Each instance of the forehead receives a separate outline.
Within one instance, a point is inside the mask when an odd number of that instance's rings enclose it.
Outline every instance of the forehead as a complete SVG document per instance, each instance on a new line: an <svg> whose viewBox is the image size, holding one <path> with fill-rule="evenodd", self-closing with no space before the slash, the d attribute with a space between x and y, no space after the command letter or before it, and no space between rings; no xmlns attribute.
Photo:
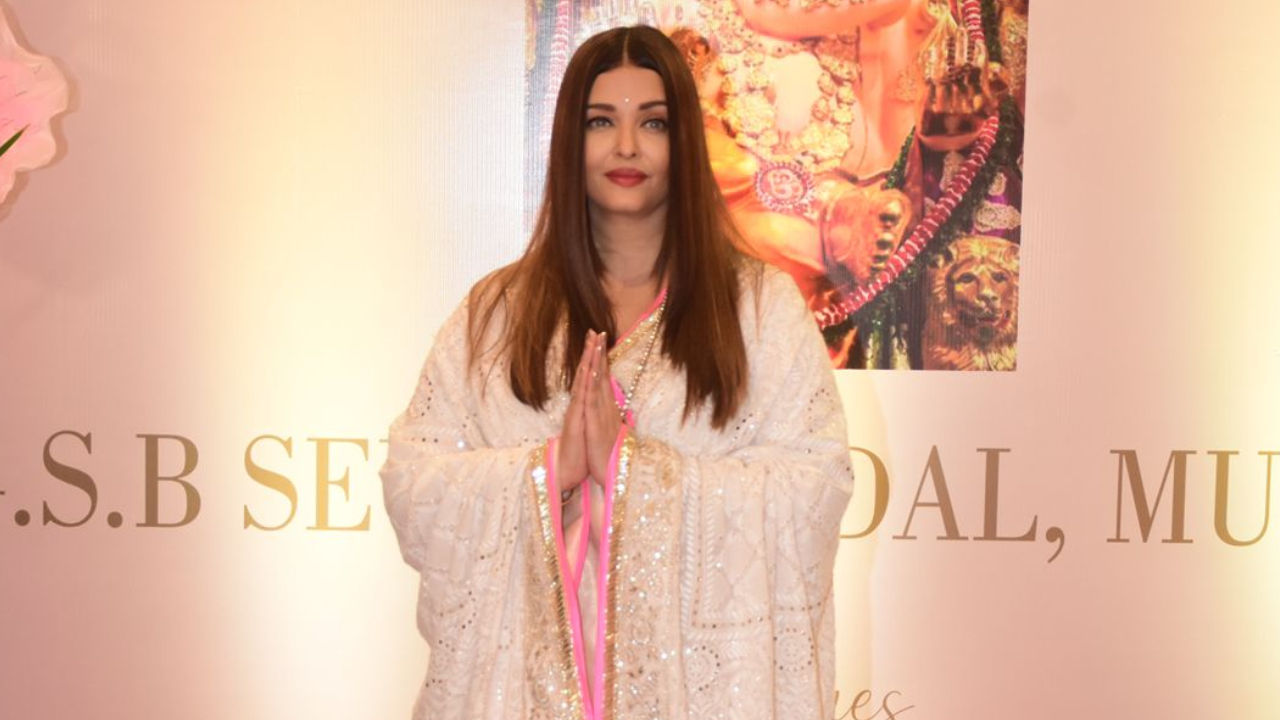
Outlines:
<svg viewBox="0 0 1280 720"><path fill-rule="evenodd" d="M650 69L629 65L624 65L605 72L597 76L592 86L588 99L589 104L599 103L621 105L625 99L633 106L652 101L666 101L661 75Z"/></svg>

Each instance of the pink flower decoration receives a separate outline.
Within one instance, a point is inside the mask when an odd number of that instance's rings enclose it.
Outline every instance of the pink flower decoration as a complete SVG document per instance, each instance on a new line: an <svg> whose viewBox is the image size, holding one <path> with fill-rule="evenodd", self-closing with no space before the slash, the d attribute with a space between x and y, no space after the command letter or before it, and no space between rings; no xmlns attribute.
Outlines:
<svg viewBox="0 0 1280 720"><path fill-rule="evenodd" d="M49 58L33 54L18 44L8 24L5 10L0 6L0 146L25 127L25 132L0 158L0 203L7 196L14 183L17 172L38 168L50 162L56 154L57 143L50 125L55 116L66 110L68 101L68 86L64 76Z"/></svg>

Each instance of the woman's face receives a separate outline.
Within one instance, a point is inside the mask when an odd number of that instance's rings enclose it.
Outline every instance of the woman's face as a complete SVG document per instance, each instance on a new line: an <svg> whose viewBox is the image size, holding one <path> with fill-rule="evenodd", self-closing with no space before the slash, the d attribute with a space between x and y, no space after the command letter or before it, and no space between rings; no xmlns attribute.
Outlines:
<svg viewBox="0 0 1280 720"><path fill-rule="evenodd" d="M665 211L668 191L669 146L667 101L660 76L652 70L631 66L622 66L598 75L590 91L586 112L584 136L584 172L588 207L593 219L604 220L612 216L645 217Z"/></svg>

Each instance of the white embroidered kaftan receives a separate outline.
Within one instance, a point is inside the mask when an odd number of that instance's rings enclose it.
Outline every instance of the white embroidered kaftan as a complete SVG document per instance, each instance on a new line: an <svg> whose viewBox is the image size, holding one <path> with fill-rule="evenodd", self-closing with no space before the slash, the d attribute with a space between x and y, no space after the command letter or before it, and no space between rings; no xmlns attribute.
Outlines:
<svg viewBox="0 0 1280 720"><path fill-rule="evenodd" d="M749 389L740 413L722 431L711 428L709 406L682 422L686 380L656 348L634 394L635 426L617 448L600 595L604 643L598 700L583 675L581 630L574 626L576 603L567 586L555 480L546 463L548 439L558 434L569 394L556 390L544 411L534 410L512 397L505 366L483 361L468 374L466 303L447 320L436 339L409 407L391 426L388 459L381 472L387 508L406 561L421 573L418 624L430 647L429 672L415 708L415 717L448 720L538 718L576 720L697 718L831 720L834 698L832 575L839 523L852 488L845 424L823 342L792 279L769 267L758 281L744 271L741 316L749 363ZM609 353L615 380L628 387L656 323L649 317ZM560 368L564 338L553 344L547 367Z"/></svg>

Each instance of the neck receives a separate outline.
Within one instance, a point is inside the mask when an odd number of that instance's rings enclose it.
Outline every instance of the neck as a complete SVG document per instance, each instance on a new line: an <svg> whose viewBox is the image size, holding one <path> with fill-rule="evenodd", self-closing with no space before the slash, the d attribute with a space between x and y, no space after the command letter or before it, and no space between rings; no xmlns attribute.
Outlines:
<svg viewBox="0 0 1280 720"><path fill-rule="evenodd" d="M592 217L591 222L592 236L597 250L604 265L604 281L606 289L633 289L639 286L656 285L658 281L654 274L656 262L661 250L665 228L665 213L651 213L645 217L613 216L606 218Z"/></svg>

